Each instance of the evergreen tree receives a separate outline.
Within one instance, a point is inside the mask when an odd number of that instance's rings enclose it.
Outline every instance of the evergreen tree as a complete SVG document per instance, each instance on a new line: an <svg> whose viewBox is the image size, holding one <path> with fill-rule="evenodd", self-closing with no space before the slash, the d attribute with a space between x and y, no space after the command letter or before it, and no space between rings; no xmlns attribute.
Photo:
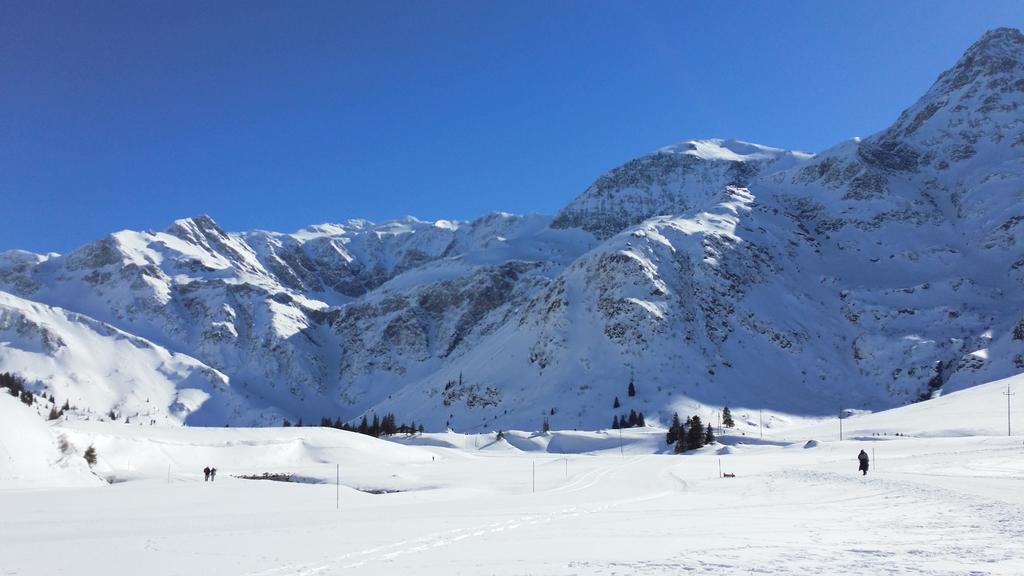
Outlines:
<svg viewBox="0 0 1024 576"><path fill-rule="evenodd" d="M356 430L358 433L365 434L369 434L370 429L368 424L366 415L364 414L361 419Z"/></svg>
<svg viewBox="0 0 1024 576"><path fill-rule="evenodd" d="M21 397L23 392L25 391L25 382L21 377L6 371L5 373L0 373L0 387L4 387L7 388L10 394L15 397Z"/></svg>
<svg viewBox="0 0 1024 576"><path fill-rule="evenodd" d="M643 413L639 411L637 421L637 426L640 427L646 427L645 419Z"/></svg>
<svg viewBox="0 0 1024 576"><path fill-rule="evenodd" d="M292 425L292 423L286 418L284 419L283 420L283 427L291 427Z"/></svg>
<svg viewBox="0 0 1024 576"><path fill-rule="evenodd" d="M686 445L688 450L698 449L704 445L704 428L700 417L695 415L691 418L689 426L686 433Z"/></svg>
<svg viewBox="0 0 1024 576"><path fill-rule="evenodd" d="M611 428L614 429L619 429L620 427L619 419L617 415L614 415L612 424Z"/></svg>
<svg viewBox="0 0 1024 576"><path fill-rule="evenodd" d="M628 427L631 428L637 426L638 422L638 418L637 414L635 410L631 410L629 415L628 422Z"/></svg>
<svg viewBox="0 0 1024 576"><path fill-rule="evenodd" d="M55 420L59 418L60 414L55 407L51 407L50 412L49 410L48 420Z"/></svg>
<svg viewBox="0 0 1024 576"><path fill-rule="evenodd" d="M380 419L378 415L374 413L371 425L370 426L370 435L376 437L380 437Z"/></svg>
<svg viewBox="0 0 1024 576"><path fill-rule="evenodd" d="M28 390L23 390L20 394L20 400L25 404L29 406L33 405L35 399L33 394Z"/></svg>
<svg viewBox="0 0 1024 576"><path fill-rule="evenodd" d="M550 425L549 421L547 417L543 418L542 431L546 433L550 431Z"/></svg>
<svg viewBox="0 0 1024 576"><path fill-rule="evenodd" d="M303 426L303 422L301 416L297 421L295 425L297 427L301 427Z"/></svg>
<svg viewBox="0 0 1024 576"><path fill-rule="evenodd" d="M712 425L709 423L707 427L704 439L704 444L707 445L714 443L716 440L713 430Z"/></svg>
<svg viewBox="0 0 1024 576"><path fill-rule="evenodd" d="M679 436L679 431L681 424L678 413L677 412L673 414L672 422L666 435L666 443L670 445L674 444L677 440Z"/></svg>
<svg viewBox="0 0 1024 576"><path fill-rule="evenodd" d="M731 428L735 426L735 423L732 417L729 407L724 407L722 413L722 423L724 427Z"/></svg>
<svg viewBox="0 0 1024 576"><path fill-rule="evenodd" d="M679 431L677 439L675 443L674 449L675 453L684 453L687 449L685 429L681 427Z"/></svg>
<svg viewBox="0 0 1024 576"><path fill-rule="evenodd" d="M613 409L617 409L620 408L621 405L619 400L617 396L614 398L613 405Z"/></svg>
<svg viewBox="0 0 1024 576"><path fill-rule="evenodd" d="M83 455L84 458L90 467L94 466L97 462L97 454L96 450L94 446L90 445L86 450Z"/></svg>
<svg viewBox="0 0 1024 576"><path fill-rule="evenodd" d="M635 397L636 393L636 389L634 383L631 378L629 383L627 392L629 397Z"/></svg>
<svg viewBox="0 0 1024 576"><path fill-rule="evenodd" d="M423 425L421 423L418 428L418 430L420 433L424 433L425 430Z"/></svg>

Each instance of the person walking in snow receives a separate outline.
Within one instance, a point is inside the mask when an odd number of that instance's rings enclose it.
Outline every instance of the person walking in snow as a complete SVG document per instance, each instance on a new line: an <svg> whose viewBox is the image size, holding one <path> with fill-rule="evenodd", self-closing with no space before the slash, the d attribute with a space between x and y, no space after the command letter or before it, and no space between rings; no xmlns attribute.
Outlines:
<svg viewBox="0 0 1024 576"><path fill-rule="evenodd" d="M866 475L868 471L869 467L869 458L867 454L864 450L861 450L858 456L859 464L859 470L862 471L862 475Z"/></svg>
<svg viewBox="0 0 1024 576"><path fill-rule="evenodd" d="M204 475L204 481L209 481L210 479L211 470L209 466L208 466L203 469Z"/></svg>
<svg viewBox="0 0 1024 576"><path fill-rule="evenodd" d="M215 467L211 467L210 470L210 480L212 483L215 479L216 473L217 471Z"/></svg>

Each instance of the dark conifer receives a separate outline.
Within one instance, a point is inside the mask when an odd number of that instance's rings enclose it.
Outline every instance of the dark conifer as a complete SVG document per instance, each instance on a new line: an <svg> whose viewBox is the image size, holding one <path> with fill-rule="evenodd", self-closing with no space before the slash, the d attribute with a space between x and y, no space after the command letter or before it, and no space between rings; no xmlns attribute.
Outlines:
<svg viewBox="0 0 1024 576"><path fill-rule="evenodd" d="M86 450L83 455L84 458L90 467L95 465L97 461L97 454L96 450L94 446L90 445Z"/></svg>
<svg viewBox="0 0 1024 576"><path fill-rule="evenodd" d="M636 389L634 383L631 378L629 383L628 390L627 390L629 398L630 397L634 397L636 394Z"/></svg>
<svg viewBox="0 0 1024 576"><path fill-rule="evenodd" d="M681 424L677 411L673 416L672 422L666 435L666 443L670 445L674 444L678 440Z"/></svg>
<svg viewBox="0 0 1024 576"><path fill-rule="evenodd" d="M620 427L619 419L617 415L614 415L612 424L611 428L614 429L619 429Z"/></svg>
<svg viewBox="0 0 1024 576"><path fill-rule="evenodd" d="M688 451L702 447L704 444L704 428L700 417L695 415L691 418L689 426L686 433L686 444Z"/></svg>
<svg viewBox="0 0 1024 576"><path fill-rule="evenodd" d="M724 427L731 428L735 426L729 407L724 407L722 414L722 423Z"/></svg>
<svg viewBox="0 0 1024 576"><path fill-rule="evenodd" d="M712 426L709 422L706 431L704 438L704 444L707 445L714 443L716 440L713 430Z"/></svg>
<svg viewBox="0 0 1024 576"><path fill-rule="evenodd" d="M617 396L614 398L613 405L613 409L621 408L620 407L621 405L619 400Z"/></svg>
<svg viewBox="0 0 1024 576"><path fill-rule="evenodd" d="M682 453L687 450L686 435L683 428L681 428L678 435L675 445L674 450L677 453Z"/></svg>

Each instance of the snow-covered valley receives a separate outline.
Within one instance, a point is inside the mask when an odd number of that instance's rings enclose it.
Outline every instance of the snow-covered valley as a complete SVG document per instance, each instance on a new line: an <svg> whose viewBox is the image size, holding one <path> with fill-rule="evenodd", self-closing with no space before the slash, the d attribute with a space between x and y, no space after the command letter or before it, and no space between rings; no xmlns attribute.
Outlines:
<svg viewBox="0 0 1024 576"><path fill-rule="evenodd" d="M1015 575L1024 571L1018 540L1024 535L1024 450L1020 436L1006 437L1005 391L1024 394L1024 377L1014 377L904 408L846 418L843 442L838 439L837 422L779 421L762 436L743 414L719 443L685 455L670 454L661 428L581 432L507 432L503 441L493 435L425 434L388 441L324 428L171 428L88 422L28 426L31 409L0 395L0 426L18 423L20 434L4 429L0 448L1 570L4 575L97 574L221 574L243 576L418 573L423 574L836 574ZM239 479L239 475L290 473L297 482ZM857 471L856 455L861 448L873 457L867 477ZM92 444L99 459L90 474L79 454ZM203 481L202 468L213 464L220 472L213 483ZM1017 401L1010 416L1024 425L1024 412ZM58 438L69 442L68 455L59 456Z"/></svg>

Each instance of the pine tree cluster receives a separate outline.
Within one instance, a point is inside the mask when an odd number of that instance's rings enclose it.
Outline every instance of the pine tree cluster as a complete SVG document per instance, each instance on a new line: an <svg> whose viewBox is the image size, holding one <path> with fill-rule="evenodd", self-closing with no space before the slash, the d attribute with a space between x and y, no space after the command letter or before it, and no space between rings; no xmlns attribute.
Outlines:
<svg viewBox="0 0 1024 576"><path fill-rule="evenodd" d="M323 417L320 422L320 426L355 432L376 437L387 436L397 434L412 434L425 431L422 425L417 426L414 421L407 424L398 424L394 413L388 413L382 418L374 413L371 421L364 415L358 425L351 425L337 417L333 420L328 417ZM284 427L292 426L291 421L285 420ZM303 426L300 418L295 426Z"/></svg>
<svg viewBox="0 0 1024 576"><path fill-rule="evenodd" d="M639 427L645 427L646 425L645 419L642 412L638 413L632 409L627 417L624 413L621 417L617 416L613 416L612 429L617 429Z"/></svg>
<svg viewBox="0 0 1024 576"><path fill-rule="evenodd" d="M26 388L26 383L24 379L14 374L5 372L0 374L0 388L7 388L11 395L18 398L27 405L31 406L35 400L34 394Z"/></svg>
<svg viewBox="0 0 1024 576"><path fill-rule="evenodd" d="M679 415L675 413L670 427L666 435L666 443L674 446L675 453L679 453L700 448L716 441L712 426L708 424L705 428L699 416L688 417L685 422L681 422Z"/></svg>

